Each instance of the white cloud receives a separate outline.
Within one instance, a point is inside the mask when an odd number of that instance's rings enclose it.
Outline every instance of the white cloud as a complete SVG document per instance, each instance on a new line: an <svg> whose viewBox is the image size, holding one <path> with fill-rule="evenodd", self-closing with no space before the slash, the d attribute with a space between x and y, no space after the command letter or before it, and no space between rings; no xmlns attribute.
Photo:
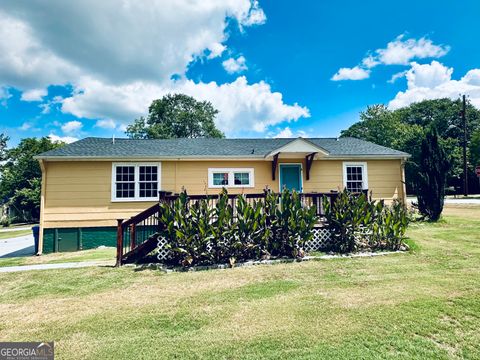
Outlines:
<svg viewBox="0 0 480 360"><path fill-rule="evenodd" d="M408 71L403 71L396 73L392 75L391 79L386 82L390 83L394 84L396 81L397 80L405 76L407 72Z"/></svg>
<svg viewBox="0 0 480 360"><path fill-rule="evenodd" d="M24 131L28 130L32 128L32 124L27 122L24 123L18 128L23 131Z"/></svg>
<svg viewBox="0 0 480 360"><path fill-rule="evenodd" d="M47 136L52 140L50 141L59 142L71 143L79 140L78 138L69 136L58 136L52 133Z"/></svg>
<svg viewBox="0 0 480 360"><path fill-rule="evenodd" d="M360 65L350 68L342 68L330 79L335 81L342 80L360 80L368 78L370 74L370 69L382 64L385 65L408 65L413 59L436 58L442 57L447 54L450 49L449 46L434 44L430 39L423 37L417 40L412 38L408 39L404 39L405 35L402 34L392 41L388 43L386 48L381 48L367 54L362 60ZM401 77L400 73L397 73L388 81L392 83L396 80Z"/></svg>
<svg viewBox="0 0 480 360"><path fill-rule="evenodd" d="M246 64L246 60L244 56L240 56L236 59L232 58L230 58L222 62L222 64L224 68L229 74L238 73L247 70L248 68Z"/></svg>
<svg viewBox="0 0 480 360"><path fill-rule="evenodd" d="M287 126L287 127L283 128L283 129L279 127L277 128L276 129L277 133L273 132L269 133L269 137L278 138L295 138L300 137L307 138L311 136L305 131L303 130L296 130L295 132L291 130L291 128Z"/></svg>
<svg viewBox="0 0 480 360"><path fill-rule="evenodd" d="M429 64L419 64L415 62L411 63L411 69L406 72L407 83L409 88L420 87L429 88L433 89L437 86L450 81L453 72L453 68L449 68L440 63L436 61L433 61Z"/></svg>
<svg viewBox="0 0 480 360"><path fill-rule="evenodd" d="M386 48L376 50L377 57L379 62L386 65L408 65L409 62L414 59L435 58L439 58L447 54L450 49L450 46L439 45L435 45L429 38L423 37L417 40L412 38L404 40L404 35L400 35L393 41L388 43Z"/></svg>
<svg viewBox="0 0 480 360"><path fill-rule="evenodd" d="M0 86L0 105L6 107L7 105L8 99L12 97L13 96L9 93L8 88Z"/></svg>
<svg viewBox="0 0 480 360"><path fill-rule="evenodd" d="M61 126L63 133L68 134L72 134L78 132L83 126L83 124L79 121L74 120L66 123Z"/></svg>
<svg viewBox="0 0 480 360"><path fill-rule="evenodd" d="M242 27L261 24L263 12L256 1L244 0L206 0L195 2L188 0L158 0L145 2L133 0L101 0L86 0L71 2L60 0L51 0L47 3L40 0L32 0L27 3L14 0L3 0L2 5L3 14L0 23L0 80L13 86L26 87L71 81L77 71L113 83L137 81L168 80L172 74L182 74L192 60L203 55L206 48L217 56L222 52L221 45L226 39L225 29L229 18L236 19Z"/></svg>
<svg viewBox="0 0 480 360"><path fill-rule="evenodd" d="M79 73L75 66L60 58L51 51L42 46L37 40L34 35L35 31L30 28L25 22L7 15L0 10L0 85L11 86L21 89L32 90L45 87L50 84L63 84ZM3 2L2 6L7 4L7 2Z"/></svg>
<svg viewBox="0 0 480 360"><path fill-rule="evenodd" d="M267 19L263 9L260 8L259 3L257 0L253 0L252 5L247 15L241 19L241 25L247 26L260 25L265 23Z"/></svg>
<svg viewBox="0 0 480 360"><path fill-rule="evenodd" d="M197 99L210 101L220 112L217 116L217 126L231 136L243 130L253 130L261 133L269 126L286 121L297 120L301 117L309 117L308 109L297 104L289 105L284 103L282 94L278 92L273 92L268 84L262 81L249 85L245 76L240 76L233 82L219 85L215 82L206 83L189 80L172 81L164 86L150 83L137 82L123 86L112 86L93 79L84 80L76 93L63 101L62 111L73 114L78 117L106 119L116 119L124 123L131 122L135 118L145 114L152 100L163 96L169 93L184 93Z"/></svg>
<svg viewBox="0 0 480 360"><path fill-rule="evenodd" d="M368 69L372 68L380 64L380 63L377 58L372 55L367 55L362 61L362 66Z"/></svg>
<svg viewBox="0 0 480 360"><path fill-rule="evenodd" d="M115 129L116 127L116 122L111 119L105 119L103 120L98 120L95 125L97 127L105 129Z"/></svg>
<svg viewBox="0 0 480 360"><path fill-rule="evenodd" d="M283 128L285 129L280 130L277 134L272 137L276 138L289 138L293 137L293 133L291 129L288 127Z"/></svg>
<svg viewBox="0 0 480 360"><path fill-rule="evenodd" d="M36 89L44 89L53 84L70 84L73 89L72 95L64 99L58 98L40 105L43 113L48 113L52 107L61 106L63 112L96 120L99 127L112 127L111 121L117 122L117 127L124 128L126 123L146 113L151 101L168 93L183 92L202 100L210 100L219 110L218 127L230 134L253 129L260 132L270 125L309 116L308 109L295 104L285 104L281 93L275 92L263 81L251 84L243 76L226 84L197 82L187 79L186 74L189 64L196 59L203 57L209 59L220 56L226 49L225 42L228 36L225 28L233 18L244 32L245 27L264 24L267 19L257 0L205 0L198 2L187 0L154 0L147 2L128 0L86 0L73 2L32 0L27 3L13 0L3 0L0 15L0 85L16 87L24 92L24 100L42 96ZM236 59L238 70L246 68L244 56ZM170 80L175 73L181 78L176 81Z"/></svg>
<svg viewBox="0 0 480 360"><path fill-rule="evenodd" d="M210 53L208 56L209 59L213 59L213 58L221 56L222 53L226 50L226 46L220 43L214 43L207 49L211 52Z"/></svg>
<svg viewBox="0 0 480 360"><path fill-rule="evenodd" d="M63 100L63 97L59 96L56 96L52 99L47 101L41 104L39 104L39 106L42 110L41 112L42 114L46 114L50 113L52 108L58 108L59 104L61 104Z"/></svg>
<svg viewBox="0 0 480 360"><path fill-rule="evenodd" d="M467 84L473 86L480 86L480 69L473 69L469 71L468 71L466 75L462 78L462 81Z"/></svg>
<svg viewBox="0 0 480 360"><path fill-rule="evenodd" d="M460 94L467 94L472 104L480 109L480 69L473 69L467 72L467 74L458 80L452 80L451 77L454 68L450 68L436 61L433 61L429 64L421 65L416 63L412 63L412 68L406 73L407 81L407 90L398 92L394 99L389 102L389 108L395 109L407 106L412 103L421 101L427 99L434 99L443 98L458 99Z"/></svg>
<svg viewBox="0 0 480 360"><path fill-rule="evenodd" d="M48 94L48 93L47 89L46 89L40 88L42 89L33 89L25 91L22 93L21 98L22 101L42 101L42 98Z"/></svg>
<svg viewBox="0 0 480 360"><path fill-rule="evenodd" d="M358 66L353 67L355 68L340 68L336 74L335 73L331 79L331 80L335 81L350 80L360 80L368 78L370 75L370 70L367 70L362 68Z"/></svg>

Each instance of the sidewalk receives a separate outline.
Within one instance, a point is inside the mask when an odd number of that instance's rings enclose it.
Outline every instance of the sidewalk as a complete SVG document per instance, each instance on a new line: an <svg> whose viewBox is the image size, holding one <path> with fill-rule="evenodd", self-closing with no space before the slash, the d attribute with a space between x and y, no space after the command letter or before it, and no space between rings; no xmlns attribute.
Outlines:
<svg viewBox="0 0 480 360"><path fill-rule="evenodd" d="M62 263L48 264L26 265L16 266L0 267L0 273L20 272L24 271L43 270L61 269L80 268L89 267L104 266L108 266L113 267L114 263L111 261L92 261L90 262L78 262Z"/></svg>
<svg viewBox="0 0 480 360"><path fill-rule="evenodd" d="M31 230L31 228L35 225L30 225L32 226L18 227L0 228L0 232L10 232L24 230Z"/></svg>

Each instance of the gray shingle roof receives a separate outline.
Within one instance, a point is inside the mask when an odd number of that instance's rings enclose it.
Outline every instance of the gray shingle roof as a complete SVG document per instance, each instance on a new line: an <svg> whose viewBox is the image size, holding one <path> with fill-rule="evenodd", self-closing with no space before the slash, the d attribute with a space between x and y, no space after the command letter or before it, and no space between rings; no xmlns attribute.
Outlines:
<svg viewBox="0 0 480 360"><path fill-rule="evenodd" d="M45 152L37 156L37 158L116 158L120 159L137 158L154 158L217 157L263 157L275 150L296 139L281 138L277 139L262 138L256 139L208 139L204 138L192 139L153 139L147 140L125 139L118 139L89 137L57 149ZM352 156L405 157L409 154L354 138L308 138L307 140L326 150L331 157L345 157Z"/></svg>

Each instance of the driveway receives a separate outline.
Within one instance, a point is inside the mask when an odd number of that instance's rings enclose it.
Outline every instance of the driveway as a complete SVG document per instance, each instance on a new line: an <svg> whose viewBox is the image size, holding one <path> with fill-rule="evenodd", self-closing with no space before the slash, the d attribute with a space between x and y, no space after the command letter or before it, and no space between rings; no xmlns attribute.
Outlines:
<svg viewBox="0 0 480 360"><path fill-rule="evenodd" d="M480 198L448 198L446 199L445 200L445 204L454 204L461 205L459 204L474 205L480 205Z"/></svg>
<svg viewBox="0 0 480 360"><path fill-rule="evenodd" d="M0 258L11 257L29 256L34 254L34 242L33 235L29 234L24 236L17 237L4 239L0 240Z"/></svg>
<svg viewBox="0 0 480 360"><path fill-rule="evenodd" d="M449 198L445 198L444 203L447 205L451 204L452 205L476 205L480 206L480 198L460 198L462 197L457 198L447 197ZM407 199L407 203L411 203L417 201L416 197L408 197Z"/></svg>

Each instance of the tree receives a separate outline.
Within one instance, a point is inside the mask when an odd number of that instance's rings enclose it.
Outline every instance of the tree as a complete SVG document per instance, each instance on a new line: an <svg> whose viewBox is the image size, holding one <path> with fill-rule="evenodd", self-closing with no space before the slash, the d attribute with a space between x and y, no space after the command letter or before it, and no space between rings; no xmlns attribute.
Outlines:
<svg viewBox="0 0 480 360"><path fill-rule="evenodd" d="M433 125L438 131L440 139L439 140L445 150L450 156L451 166L447 176L447 186L460 188L463 178L462 141L463 141L462 124L460 116L462 105L460 100L446 99L425 100L397 110L390 110L384 105L369 106L366 111L360 113L360 120L349 128L341 132L341 136L351 136L410 153L412 156L405 166L407 192L416 194L416 182L418 169L415 165L420 163L421 145L424 134ZM473 140L473 134L480 129L480 111L468 102L466 111L467 119L469 140ZM473 166L475 150L471 142L469 154L469 189L480 191L478 181L474 181Z"/></svg>
<svg viewBox="0 0 480 360"><path fill-rule="evenodd" d="M444 202L446 179L446 174L449 169L450 165L446 152L440 143L436 128L432 127L426 134L421 145L421 160L419 166L417 190L418 208L422 215L432 221L437 221L440 217L443 208Z"/></svg>
<svg viewBox="0 0 480 360"><path fill-rule="evenodd" d="M40 208L41 170L37 160L32 157L46 151L54 149L64 145L62 142L52 142L47 136L39 139L35 138L30 138L22 139L17 147L6 150L5 155L5 163L0 166L0 203L6 204L12 207L25 218L22 220L35 220L39 218Z"/></svg>
<svg viewBox="0 0 480 360"><path fill-rule="evenodd" d="M0 136L0 161L4 160L5 156L5 152L9 138L9 137L1 133Z"/></svg>
<svg viewBox="0 0 480 360"><path fill-rule="evenodd" d="M181 138L198 138L202 137L213 138L223 138L224 134L216 128L214 121L215 117L218 113L211 103L206 101L198 101L192 97L182 94L169 94L160 99L154 100L150 106L147 118L141 117L135 120L133 124L128 126L126 133L130 138L139 139L158 139Z"/></svg>
<svg viewBox="0 0 480 360"><path fill-rule="evenodd" d="M397 149L404 150L405 144L423 135L423 131L421 126L404 123L398 114L389 110L384 104L368 106L366 110L360 113L360 121L354 124L346 130L341 131L341 137L354 137L366 140L380 145Z"/></svg>
<svg viewBox="0 0 480 360"><path fill-rule="evenodd" d="M472 161L471 162L473 167L480 166L480 128L474 131L471 136L470 147L470 152Z"/></svg>

